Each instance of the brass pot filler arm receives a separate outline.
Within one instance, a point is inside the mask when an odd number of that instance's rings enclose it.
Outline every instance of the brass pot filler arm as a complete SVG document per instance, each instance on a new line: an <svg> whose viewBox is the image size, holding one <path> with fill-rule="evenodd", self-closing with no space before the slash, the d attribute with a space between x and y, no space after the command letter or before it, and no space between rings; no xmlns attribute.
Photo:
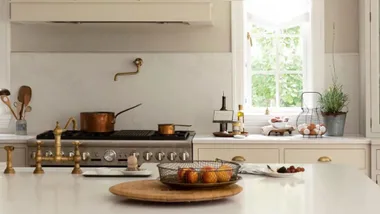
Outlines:
<svg viewBox="0 0 380 214"><path fill-rule="evenodd" d="M133 62L137 68L137 71L133 72L124 72L115 74L114 79L114 81L117 81L118 76L130 75L134 75L138 73L139 73L140 69L140 68L142 65L143 64L143 60L140 58L136 58Z"/></svg>

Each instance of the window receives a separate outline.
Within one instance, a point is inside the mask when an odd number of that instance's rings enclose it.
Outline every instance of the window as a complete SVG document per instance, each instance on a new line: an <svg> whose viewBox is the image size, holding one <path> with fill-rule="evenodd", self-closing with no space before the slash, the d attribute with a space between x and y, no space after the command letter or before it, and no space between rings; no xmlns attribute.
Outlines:
<svg viewBox="0 0 380 214"><path fill-rule="evenodd" d="M314 72L324 70L324 0L248 0L232 3L232 47L234 66L234 106L243 103L248 114L252 113L264 115L267 106L271 113L280 113L299 112L301 104L301 92L306 91L318 91L323 86L324 72Z"/></svg>
<svg viewBox="0 0 380 214"><path fill-rule="evenodd" d="M254 108L270 107L277 108L299 107L301 102L301 94L303 90L304 81L307 71L307 66L305 66L307 56L305 53L306 39L304 29L302 24L286 28L267 28L252 24L250 33L252 44L248 53L247 67L248 77L246 86L249 87L245 96L247 104Z"/></svg>

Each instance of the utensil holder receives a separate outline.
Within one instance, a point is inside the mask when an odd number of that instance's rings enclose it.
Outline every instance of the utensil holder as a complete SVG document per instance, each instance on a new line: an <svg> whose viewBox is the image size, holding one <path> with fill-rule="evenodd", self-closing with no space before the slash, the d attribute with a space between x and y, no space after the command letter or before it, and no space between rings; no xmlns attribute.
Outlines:
<svg viewBox="0 0 380 214"><path fill-rule="evenodd" d="M15 134L18 135L27 135L27 121L25 120L17 120L16 123L16 130Z"/></svg>

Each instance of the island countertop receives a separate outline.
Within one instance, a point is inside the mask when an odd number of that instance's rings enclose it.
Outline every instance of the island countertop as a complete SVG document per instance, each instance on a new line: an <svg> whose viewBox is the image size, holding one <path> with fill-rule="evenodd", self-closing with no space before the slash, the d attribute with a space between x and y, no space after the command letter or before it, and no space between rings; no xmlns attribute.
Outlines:
<svg viewBox="0 0 380 214"><path fill-rule="evenodd" d="M70 175L70 168L45 168L45 175L32 175L33 168L16 168L16 175L10 175L0 174L0 214L18 214L22 213L35 214L65 214L70 213L87 214L121 213L168 214L192 214L196 213L237 214L378 214L380 210L378 200L380 196L380 188L366 176L354 169L332 164L317 164L313 165L304 165L306 171L303 175L293 178L273 178L251 175L242 175L244 179L237 183L243 187L243 192L230 198L218 201L195 203L166 204L131 201L112 195L109 191L109 187L119 183L145 178L87 178L80 175ZM157 179L158 173L154 163L141 166L155 171L150 179Z"/></svg>

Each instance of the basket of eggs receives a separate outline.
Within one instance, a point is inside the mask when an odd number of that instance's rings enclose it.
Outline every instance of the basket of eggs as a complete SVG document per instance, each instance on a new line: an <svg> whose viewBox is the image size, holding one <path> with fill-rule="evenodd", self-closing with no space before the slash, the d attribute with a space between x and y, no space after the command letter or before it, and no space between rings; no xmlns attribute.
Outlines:
<svg viewBox="0 0 380 214"><path fill-rule="evenodd" d="M326 128L324 124L316 124L312 123L308 124L304 123L305 124L301 124L297 127L300 134L301 134L304 136L314 136L318 137L319 136L323 136L326 132Z"/></svg>
<svg viewBox="0 0 380 214"><path fill-rule="evenodd" d="M194 161L190 163L162 163L157 165L159 172L159 178L162 183L171 187L181 189L185 188L188 189L211 188L215 188L230 185L235 183L242 178L238 174L240 167L238 163L227 161L218 160L214 161L203 161Z"/></svg>
<svg viewBox="0 0 380 214"><path fill-rule="evenodd" d="M307 105L304 98L305 95L319 96L320 98L321 94L317 92L304 92L301 96L301 105L302 112L298 115L296 123L298 132L302 135L304 136L313 137L321 137L325 134L327 130L324 124L322 123L323 119L319 106L313 102L312 101L312 105ZM310 97L309 101L315 100L319 100L312 97Z"/></svg>

